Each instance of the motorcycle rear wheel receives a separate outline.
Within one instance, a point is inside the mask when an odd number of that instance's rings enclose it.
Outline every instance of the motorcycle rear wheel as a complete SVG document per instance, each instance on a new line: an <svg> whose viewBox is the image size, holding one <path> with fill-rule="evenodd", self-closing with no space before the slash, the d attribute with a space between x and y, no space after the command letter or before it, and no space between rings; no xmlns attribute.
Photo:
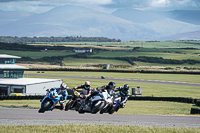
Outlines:
<svg viewBox="0 0 200 133"><path fill-rule="evenodd" d="M74 102L70 100L70 101L67 102L65 107L65 111L66 111L70 110L73 103Z"/></svg>

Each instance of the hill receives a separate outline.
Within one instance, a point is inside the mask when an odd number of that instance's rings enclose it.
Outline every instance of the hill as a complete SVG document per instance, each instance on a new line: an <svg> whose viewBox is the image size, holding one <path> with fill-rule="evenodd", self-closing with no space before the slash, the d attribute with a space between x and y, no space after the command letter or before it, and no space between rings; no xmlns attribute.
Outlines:
<svg viewBox="0 0 200 133"><path fill-rule="evenodd" d="M178 19L174 19L168 18L167 17L163 15L159 15L159 13L155 13L144 11L133 9L120 9L112 13L114 16L131 21L135 23L141 24L141 25L146 27L150 29L155 31L155 32L159 33L160 36L168 36L176 34L179 34L187 32L193 32L198 30L199 29L200 31L200 25L190 24L192 23L187 23L182 21L178 21ZM199 21L197 18L196 21ZM173 40L173 38L170 39ZM157 39L160 37L156 38ZM177 37L176 39L178 39ZM200 37L199 38L200 40Z"/></svg>
<svg viewBox="0 0 200 133"><path fill-rule="evenodd" d="M197 25L200 25L200 20L199 13L200 15L200 10L174 10L172 11L158 11L154 13L156 13L163 16L173 19L184 22Z"/></svg>
<svg viewBox="0 0 200 133"><path fill-rule="evenodd" d="M1 11L0 9L0 25L8 24L8 23L17 21L18 20L25 18L29 16L33 15L33 13L24 12L20 12L8 11Z"/></svg>
<svg viewBox="0 0 200 133"><path fill-rule="evenodd" d="M40 37L47 36L81 36L90 37L88 36L97 37L106 37L120 39L124 41L133 40L137 39L142 40L154 38L157 35L154 31L147 28L138 24L104 13L83 7L77 6L71 6L67 5L61 7L55 8L47 12L39 14L32 15L23 19L10 23L6 25L0 25L0 35L7 36L42 36Z"/></svg>

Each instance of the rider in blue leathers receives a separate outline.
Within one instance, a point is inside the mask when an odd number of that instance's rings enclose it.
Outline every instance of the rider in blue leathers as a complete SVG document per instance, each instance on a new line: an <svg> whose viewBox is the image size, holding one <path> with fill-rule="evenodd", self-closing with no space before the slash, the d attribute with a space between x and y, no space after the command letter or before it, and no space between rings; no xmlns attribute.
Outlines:
<svg viewBox="0 0 200 133"><path fill-rule="evenodd" d="M62 109L65 109L65 103L67 99L68 95L67 89L66 91L67 85L64 83L63 82L60 86L60 88L53 88L49 91L53 92L49 94L51 94L53 98L58 97L56 96L61 95L61 97L59 101L60 105L61 105Z"/></svg>
<svg viewBox="0 0 200 133"><path fill-rule="evenodd" d="M120 92L119 93L121 97L121 103L120 104L123 109L125 107L125 103L126 103L130 95L129 86L128 84L124 84L124 86L116 88L114 91L116 92Z"/></svg>

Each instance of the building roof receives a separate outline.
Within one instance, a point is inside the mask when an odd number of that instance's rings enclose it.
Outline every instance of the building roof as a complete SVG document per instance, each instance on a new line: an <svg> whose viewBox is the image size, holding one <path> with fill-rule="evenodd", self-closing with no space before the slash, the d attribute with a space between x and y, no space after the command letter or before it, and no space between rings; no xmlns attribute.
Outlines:
<svg viewBox="0 0 200 133"><path fill-rule="evenodd" d="M16 79L4 78L0 78L0 85L22 85L20 86L30 85L44 83L59 81L62 81L62 79L50 79L36 78L20 78Z"/></svg>
<svg viewBox="0 0 200 133"><path fill-rule="evenodd" d="M0 54L0 58L10 58L15 59L20 58L22 57L10 55L4 54Z"/></svg>
<svg viewBox="0 0 200 133"><path fill-rule="evenodd" d="M19 70L24 69L29 69L29 68L21 66L14 64L0 64L0 69L6 70L7 69L11 70L9 69L16 69L14 70L19 69L21 69Z"/></svg>

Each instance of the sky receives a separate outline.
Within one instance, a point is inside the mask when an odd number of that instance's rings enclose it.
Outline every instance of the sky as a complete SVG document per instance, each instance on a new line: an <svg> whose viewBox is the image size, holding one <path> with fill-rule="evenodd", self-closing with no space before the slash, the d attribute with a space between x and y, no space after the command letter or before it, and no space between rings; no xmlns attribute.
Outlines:
<svg viewBox="0 0 200 133"><path fill-rule="evenodd" d="M142 10L200 10L200 0L0 0L0 10L5 11L22 11L36 13L42 13L52 9L59 6L70 5L77 5L95 9L96 10L103 12L111 13L116 10L122 8L132 8Z"/></svg>

